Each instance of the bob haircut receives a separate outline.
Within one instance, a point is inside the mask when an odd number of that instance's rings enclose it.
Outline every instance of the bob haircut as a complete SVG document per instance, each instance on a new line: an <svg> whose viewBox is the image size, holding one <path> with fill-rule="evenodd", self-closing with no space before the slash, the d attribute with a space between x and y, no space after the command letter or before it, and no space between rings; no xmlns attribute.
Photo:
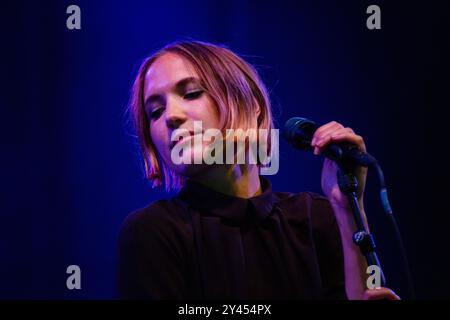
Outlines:
<svg viewBox="0 0 450 320"><path fill-rule="evenodd" d="M157 58L167 53L174 53L188 61L199 78L205 91L212 99L220 115L220 130L231 129L265 129L269 131L267 145L270 153L270 131L274 128L269 96L266 88L254 67L230 50L223 46L199 41L178 41L167 45L144 60L140 67L131 90L131 99L128 107L138 138L143 159L146 178L152 182L152 187L158 187L164 184L167 191L172 189L178 190L184 185L184 177L180 176L167 167L159 155L153 142L150 132L150 123L144 109L144 83L147 70Z"/></svg>

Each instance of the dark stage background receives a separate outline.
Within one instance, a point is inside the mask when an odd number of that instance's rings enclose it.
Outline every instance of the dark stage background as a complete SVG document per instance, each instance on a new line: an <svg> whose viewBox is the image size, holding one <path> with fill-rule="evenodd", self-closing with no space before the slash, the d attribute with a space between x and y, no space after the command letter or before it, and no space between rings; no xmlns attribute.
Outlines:
<svg viewBox="0 0 450 320"><path fill-rule="evenodd" d="M0 299L108 299L116 297L115 284L116 241L120 225L128 213L166 195L163 191L153 190L143 177L135 139L124 114L132 81L143 58L168 42L189 38L225 44L257 66L271 93L275 115L280 127L292 116L305 116L321 124L335 119L364 137L369 152L378 158L384 169L393 207L405 241L418 298L449 298L448 254L449 240L448 149L449 127L446 112L450 105L449 92L449 2L369 1L87 1L0 1L1 59L1 99ZM405 297L405 282L394 237L379 204L375 175L370 171L365 196L367 213L390 287ZM280 173L270 178L276 191L320 191L320 173L323 160L310 154L298 153L281 141ZM69 291L66 287L66 267L72 264L81 266L82 289ZM382 30L368 30L366 9L371 3L381 6ZM81 7L81 30L68 30L66 9L71 3Z"/></svg>

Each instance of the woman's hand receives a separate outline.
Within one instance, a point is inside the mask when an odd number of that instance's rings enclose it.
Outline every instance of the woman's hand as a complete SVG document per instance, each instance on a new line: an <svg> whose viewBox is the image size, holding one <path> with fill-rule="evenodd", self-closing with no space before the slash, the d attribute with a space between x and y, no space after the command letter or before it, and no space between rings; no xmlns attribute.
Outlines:
<svg viewBox="0 0 450 320"><path fill-rule="evenodd" d="M357 145L360 151L365 152L366 149L363 138L355 133L351 128L345 127L339 123L332 121L320 127L315 131L311 144L314 148L314 154L319 155L329 143L338 142L345 142ZM322 190L329 200L332 206L348 209L349 207L347 196L340 191L337 181L337 173L338 167L335 162L326 158L324 161L321 180ZM354 173L359 183L359 189L357 193L358 201L363 211L363 195L367 174L367 168L360 166L355 169Z"/></svg>
<svg viewBox="0 0 450 320"><path fill-rule="evenodd" d="M364 292L363 300L401 300L399 296L398 296L391 290L387 288L381 287L380 288L374 289L369 289Z"/></svg>

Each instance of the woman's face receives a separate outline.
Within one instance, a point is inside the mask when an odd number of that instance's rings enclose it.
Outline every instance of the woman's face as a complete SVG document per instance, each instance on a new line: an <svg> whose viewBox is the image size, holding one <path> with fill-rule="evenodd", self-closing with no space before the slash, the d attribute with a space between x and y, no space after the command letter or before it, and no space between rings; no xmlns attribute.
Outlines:
<svg viewBox="0 0 450 320"><path fill-rule="evenodd" d="M200 80L188 61L173 53L166 53L154 61L145 75L144 94L144 105L146 114L150 122L150 133L155 146L159 154L168 167L177 173L184 176L190 176L198 172L204 165L194 164L184 164L174 165L171 159L171 148L173 144L171 140L172 132L176 129L184 129L194 132L194 121L202 121L202 130L213 128L219 129L219 116L218 111L211 97L200 87ZM194 153L199 152L198 148L204 148L208 143L203 141L203 145L189 148L192 160ZM192 136L186 139L193 139Z"/></svg>

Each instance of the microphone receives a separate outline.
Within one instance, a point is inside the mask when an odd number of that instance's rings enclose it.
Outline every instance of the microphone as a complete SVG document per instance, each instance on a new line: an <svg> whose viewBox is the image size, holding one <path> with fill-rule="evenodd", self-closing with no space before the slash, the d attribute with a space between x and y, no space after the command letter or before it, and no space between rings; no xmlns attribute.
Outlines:
<svg viewBox="0 0 450 320"><path fill-rule="evenodd" d="M367 167L374 167L378 176L380 187L380 197L383 209L388 216L393 226L398 242L404 268L411 297L415 298L414 288L407 258L400 232L389 202L383 171L375 158L366 152L361 152L356 145L345 143L331 143L321 152L324 156L336 162L342 168L348 169L355 165L359 165ZM348 184L348 179L341 179L342 175L338 178L339 188L346 193L352 205L352 210L360 232L355 234L353 240L360 248L365 255L369 265L377 265L381 271L381 283L385 286L385 278L375 251L373 240L370 236L366 234L366 239L358 237L368 232L362 222L362 216L357 204L356 195L352 195L344 189L348 186L352 187L355 185ZM300 150L313 151L311 144L312 137L318 128L315 122L305 118L293 117L286 122L283 134L284 138L295 148ZM369 251L364 252L367 238L372 241L373 248ZM341 188L341 183L343 183L344 188Z"/></svg>
<svg viewBox="0 0 450 320"><path fill-rule="evenodd" d="M359 165L367 167L376 164L377 160L372 156L369 153L360 151L356 145L348 143L331 143L322 151L322 155L342 165ZM313 151L313 147L311 145L312 138L318 127L315 122L305 118L297 117L292 117L285 123L284 132L284 138L296 149L308 151Z"/></svg>

